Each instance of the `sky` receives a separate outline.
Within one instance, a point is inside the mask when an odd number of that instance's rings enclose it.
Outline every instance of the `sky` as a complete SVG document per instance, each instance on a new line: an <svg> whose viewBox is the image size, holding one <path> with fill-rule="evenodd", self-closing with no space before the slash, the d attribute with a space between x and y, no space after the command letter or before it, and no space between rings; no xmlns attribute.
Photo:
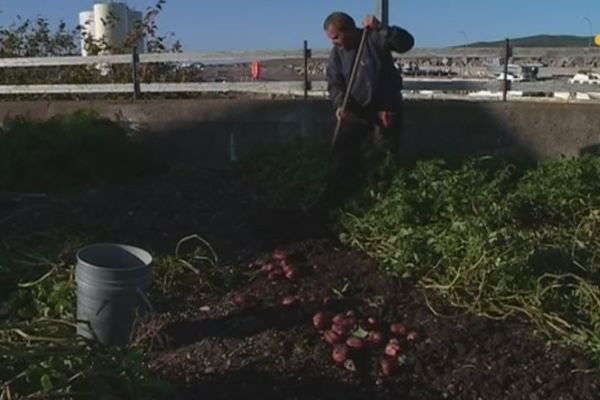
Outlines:
<svg viewBox="0 0 600 400"><path fill-rule="evenodd" d="M316 49L328 48L329 44L323 34L322 21L332 11L345 11L360 21L364 15L374 13L376 0L168 0L157 22L161 33L173 33L183 44L184 50L191 51L298 49L302 47L303 40L308 40L310 47ZM442 47L476 41L512 38L542 33L586 36L590 34L590 25L583 17L590 18L594 35L600 32L600 0L419 0L390 0L390 23L407 29L415 36L417 48ZM78 25L78 12L92 8L93 0L0 0L0 26L8 26L19 15L26 18L47 17L53 24L62 19L71 27ZM143 11L157 0L127 0L130 7Z"/></svg>

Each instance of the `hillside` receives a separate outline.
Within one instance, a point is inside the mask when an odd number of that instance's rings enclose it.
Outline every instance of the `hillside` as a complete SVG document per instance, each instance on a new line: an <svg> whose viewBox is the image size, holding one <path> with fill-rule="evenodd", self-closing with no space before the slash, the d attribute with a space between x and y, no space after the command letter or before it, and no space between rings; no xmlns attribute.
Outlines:
<svg viewBox="0 0 600 400"><path fill-rule="evenodd" d="M533 36L511 39L512 45L516 47L587 47L589 44L589 37L576 36L570 35L536 35ZM481 42L477 42L466 45L468 47L499 47L504 46L505 40L499 40L501 41Z"/></svg>

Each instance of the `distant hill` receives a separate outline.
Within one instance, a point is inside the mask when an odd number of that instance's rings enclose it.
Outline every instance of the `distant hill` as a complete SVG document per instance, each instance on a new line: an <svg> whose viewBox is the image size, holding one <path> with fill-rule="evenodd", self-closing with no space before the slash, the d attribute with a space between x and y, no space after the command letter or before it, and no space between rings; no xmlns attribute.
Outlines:
<svg viewBox="0 0 600 400"><path fill-rule="evenodd" d="M576 36L570 35L536 35L533 36L511 39L512 46L517 47L587 47L589 43L589 37ZM477 48L486 47L503 47L505 43L504 39L499 41L483 42L477 42L469 44L465 47ZM458 48L462 46L454 46Z"/></svg>

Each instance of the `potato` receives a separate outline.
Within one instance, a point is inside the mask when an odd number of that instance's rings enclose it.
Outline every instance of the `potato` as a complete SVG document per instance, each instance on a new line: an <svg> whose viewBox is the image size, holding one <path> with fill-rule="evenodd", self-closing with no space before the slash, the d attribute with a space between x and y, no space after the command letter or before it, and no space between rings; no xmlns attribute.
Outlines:
<svg viewBox="0 0 600 400"><path fill-rule="evenodd" d="M381 332L377 331L370 331L368 334L367 339L370 343L377 344L379 344L383 342L384 338L383 334Z"/></svg>
<svg viewBox="0 0 600 400"><path fill-rule="evenodd" d="M292 296L285 296L282 300L282 305L285 306L290 307L298 304L299 300L296 297Z"/></svg>
<svg viewBox="0 0 600 400"><path fill-rule="evenodd" d="M364 341L361 339L353 336L349 336L346 341L346 345L350 348L356 349L360 349L364 347Z"/></svg>
<svg viewBox="0 0 600 400"><path fill-rule="evenodd" d="M404 337L407 333L407 329L404 324L398 323L392 323L390 326L390 332L394 335L398 337Z"/></svg>
<svg viewBox="0 0 600 400"><path fill-rule="evenodd" d="M330 330L329 330L324 333L323 338L327 343L333 345L341 342L342 338L337 334L334 332Z"/></svg>
<svg viewBox="0 0 600 400"><path fill-rule="evenodd" d="M266 263L261 267L261 271L268 274L269 273L275 270L277 267L275 264L271 263Z"/></svg>
<svg viewBox="0 0 600 400"><path fill-rule="evenodd" d="M329 323L329 321L326 315L322 312L318 312L318 313L314 315L312 319L313 325L317 330L323 330Z"/></svg>
<svg viewBox="0 0 600 400"><path fill-rule="evenodd" d="M390 342L386 345L384 353L389 356L392 357L396 357L400 352L400 348L399 344L390 341Z"/></svg>
<svg viewBox="0 0 600 400"><path fill-rule="evenodd" d="M342 324L338 324L334 323L331 328L332 331L341 336L344 336L349 332L347 328Z"/></svg>
<svg viewBox="0 0 600 400"><path fill-rule="evenodd" d="M245 294L239 294L235 296L233 300L236 305L240 306L244 306L248 304L249 300L249 296Z"/></svg>
<svg viewBox="0 0 600 400"><path fill-rule="evenodd" d="M337 314L332 318L332 322L335 324L342 324L346 317L345 315L340 313L341 314Z"/></svg>
<svg viewBox="0 0 600 400"><path fill-rule="evenodd" d="M332 353L332 359L337 363L342 364L347 360L348 354L348 349L346 345L344 344L335 344Z"/></svg>
<svg viewBox="0 0 600 400"><path fill-rule="evenodd" d="M287 279L290 281L295 281L297 278L298 274L297 270L293 267L289 267L288 269L283 271L285 275L286 279Z"/></svg>
<svg viewBox="0 0 600 400"><path fill-rule="evenodd" d="M272 281L278 280L284 277L283 272L282 270L278 268L279 269L275 269L268 274L268 279Z"/></svg>
<svg viewBox="0 0 600 400"><path fill-rule="evenodd" d="M289 256L288 252L282 249L276 249L273 254L272 258L276 261L280 262L288 260Z"/></svg>

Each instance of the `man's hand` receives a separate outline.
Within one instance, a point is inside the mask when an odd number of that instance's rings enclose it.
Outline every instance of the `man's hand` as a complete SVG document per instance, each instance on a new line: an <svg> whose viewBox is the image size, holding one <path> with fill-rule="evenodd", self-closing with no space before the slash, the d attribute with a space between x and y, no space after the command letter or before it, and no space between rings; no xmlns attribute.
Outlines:
<svg viewBox="0 0 600 400"><path fill-rule="evenodd" d="M380 28L381 24L380 22L375 16L371 15L368 15L363 18L363 27L372 29L376 29Z"/></svg>
<svg viewBox="0 0 600 400"><path fill-rule="evenodd" d="M349 112L341 107L337 109L335 113L337 120L340 121L348 117L349 116Z"/></svg>

